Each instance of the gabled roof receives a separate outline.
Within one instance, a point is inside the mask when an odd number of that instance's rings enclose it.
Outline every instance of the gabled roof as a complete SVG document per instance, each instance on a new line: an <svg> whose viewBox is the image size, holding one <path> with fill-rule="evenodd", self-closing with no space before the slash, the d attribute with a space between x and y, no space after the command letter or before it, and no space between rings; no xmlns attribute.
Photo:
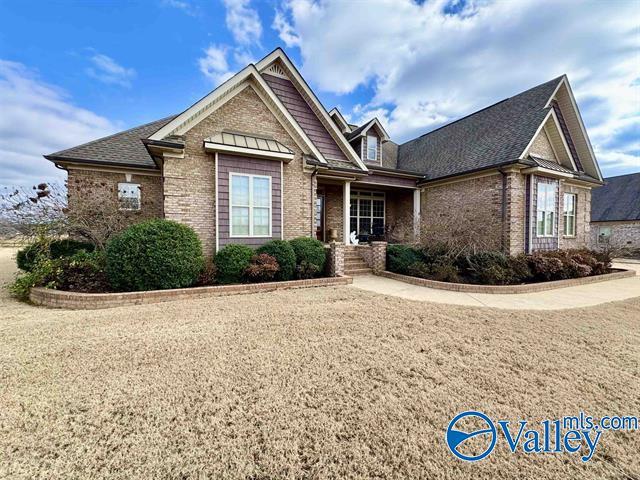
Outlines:
<svg viewBox="0 0 640 480"><path fill-rule="evenodd" d="M601 187L593 189L591 197L591 221L629 221L640 220L640 173L636 173L620 176L605 178L605 185Z"/></svg>
<svg viewBox="0 0 640 480"><path fill-rule="evenodd" d="M347 133L351 131L352 129L351 125L349 124L338 109L339 108L335 107L333 109L329 111L329 114L332 118L337 119L338 123L342 123L342 127L341 129L342 131Z"/></svg>
<svg viewBox="0 0 640 480"><path fill-rule="evenodd" d="M378 119L374 117L374 118L370 120L354 130L344 135L350 141L357 137L365 135L367 131L375 125L379 130L382 134L384 142L389 140L389 136Z"/></svg>
<svg viewBox="0 0 640 480"><path fill-rule="evenodd" d="M428 179L440 178L499 165L509 161L517 161L521 156L550 111L547 103L565 76L561 76L467 116L403 144L398 147L398 169L424 172Z"/></svg>
<svg viewBox="0 0 640 480"><path fill-rule="evenodd" d="M156 169L156 164L149 154L142 140L147 138L176 117L174 115L105 137L68 149L53 153L44 157L52 162L61 161L100 164L128 167Z"/></svg>

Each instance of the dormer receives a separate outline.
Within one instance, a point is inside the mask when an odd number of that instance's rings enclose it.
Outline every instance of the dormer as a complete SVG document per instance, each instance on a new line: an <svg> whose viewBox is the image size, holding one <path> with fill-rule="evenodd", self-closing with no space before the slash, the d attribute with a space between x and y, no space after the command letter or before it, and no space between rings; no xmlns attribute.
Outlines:
<svg viewBox="0 0 640 480"><path fill-rule="evenodd" d="M337 108L334 107L329 113L330 116L336 125L340 130L343 134L347 134L351 132L352 128Z"/></svg>
<svg viewBox="0 0 640 480"><path fill-rule="evenodd" d="M376 117L356 129L345 135L353 147L355 151L359 153L361 159L368 164L382 165L382 144L389 141L389 136Z"/></svg>

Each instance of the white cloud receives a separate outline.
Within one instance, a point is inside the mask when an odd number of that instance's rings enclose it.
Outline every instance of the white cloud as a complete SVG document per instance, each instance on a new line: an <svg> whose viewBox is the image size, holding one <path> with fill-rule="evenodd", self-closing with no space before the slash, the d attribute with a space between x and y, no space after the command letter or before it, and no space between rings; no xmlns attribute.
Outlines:
<svg viewBox="0 0 640 480"><path fill-rule="evenodd" d="M259 43L262 32L262 25L257 11L250 7L250 0L223 0L226 8L226 26L231 32L236 42L242 45L249 45Z"/></svg>
<svg viewBox="0 0 640 480"><path fill-rule="evenodd" d="M373 89L374 97L351 114L354 119L363 119L375 114L384 121L391 136L403 142L433 128L564 73L568 74L592 140L604 164L638 166L638 153L625 141L631 130L640 126L640 71L638 64L640 10L634 2L617 2L614 9L609 2L582 3L575 1L542 0L459 2L436 0L419 3L407 0L369 0L365 9L359 2L288 0L277 8L273 27L288 46L299 46L303 62L302 73L322 90L348 95L363 86Z"/></svg>
<svg viewBox="0 0 640 480"><path fill-rule="evenodd" d="M210 45L205 51L205 56L198 59L198 64L201 72L216 86L224 82L234 74L230 69L227 57L229 48L226 46L220 46Z"/></svg>
<svg viewBox="0 0 640 480"><path fill-rule="evenodd" d="M100 53L96 53L91 56L90 60L94 66L86 68L86 73L91 77L96 79L104 83L122 86L127 88L131 87L131 81L136 75L134 68L126 68L118 64L115 60L108 56Z"/></svg>
<svg viewBox="0 0 640 480"><path fill-rule="evenodd" d="M187 1L179 0L162 0L162 5L169 7L175 8L190 16L196 17L200 15L201 12L197 6Z"/></svg>
<svg viewBox="0 0 640 480"><path fill-rule="evenodd" d="M42 81L34 72L20 63L0 59L0 150L0 170L2 174L0 184L30 186L42 181L63 180L65 176L63 171L56 169L52 163L44 159L42 155L64 149L113 133L118 129L109 120L90 111L73 105L63 91Z"/></svg>

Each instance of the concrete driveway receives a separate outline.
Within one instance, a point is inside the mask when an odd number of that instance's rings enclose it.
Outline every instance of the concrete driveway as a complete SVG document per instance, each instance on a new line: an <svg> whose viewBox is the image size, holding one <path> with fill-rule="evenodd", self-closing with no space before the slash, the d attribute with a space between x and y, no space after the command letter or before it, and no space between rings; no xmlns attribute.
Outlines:
<svg viewBox="0 0 640 480"><path fill-rule="evenodd" d="M453 292L408 284L400 281L372 275L354 277L353 284L348 288L356 288L412 300L419 301L471 306L482 306L506 309L520 309L549 310L584 307L636 297L640 297L640 263L614 263L613 267L636 270L635 277L540 292L521 294L496 294Z"/></svg>

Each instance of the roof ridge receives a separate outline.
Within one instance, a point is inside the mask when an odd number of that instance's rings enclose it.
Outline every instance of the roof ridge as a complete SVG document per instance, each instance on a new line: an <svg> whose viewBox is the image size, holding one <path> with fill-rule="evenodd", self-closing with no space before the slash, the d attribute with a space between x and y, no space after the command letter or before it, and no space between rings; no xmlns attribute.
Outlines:
<svg viewBox="0 0 640 480"><path fill-rule="evenodd" d="M610 179L628 176L640 175L640 171L638 172L636 172L623 174L611 176L604 178L605 181Z"/></svg>
<svg viewBox="0 0 640 480"><path fill-rule="evenodd" d="M143 124L102 137L65 149L47 155L44 157L54 157L59 155L70 150L74 150L78 148L94 144L98 142L106 140L132 131L141 128L157 123L167 120L167 124L170 119L175 118L176 115L171 115L166 117L153 121Z"/></svg>
<svg viewBox="0 0 640 480"><path fill-rule="evenodd" d="M515 98L525 94L533 90L553 82L558 82L565 76L564 74L553 79L534 86L516 94L496 102L488 106L459 118L430 131L418 136L399 145L402 146L413 141L431 134L444 128L452 125L473 116L496 106L507 101Z"/></svg>

